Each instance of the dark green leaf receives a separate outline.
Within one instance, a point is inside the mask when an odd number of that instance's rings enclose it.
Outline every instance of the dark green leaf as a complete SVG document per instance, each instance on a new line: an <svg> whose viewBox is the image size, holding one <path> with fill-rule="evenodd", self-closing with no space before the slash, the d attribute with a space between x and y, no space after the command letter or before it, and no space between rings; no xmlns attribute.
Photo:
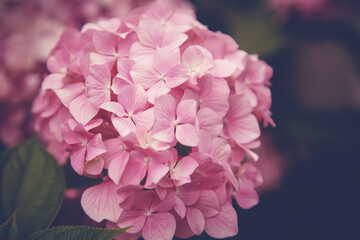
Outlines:
<svg viewBox="0 0 360 240"><path fill-rule="evenodd" d="M31 233L47 227L51 224L59 209L63 198L65 187L64 177L61 169L54 158L43 149L35 136L33 138L17 147L7 151L1 155L1 161L3 166L1 180L1 204L4 215L8 217L14 212L16 212L16 220L18 228L19 237L23 239Z"/></svg>
<svg viewBox="0 0 360 240"><path fill-rule="evenodd" d="M18 238L17 228L16 223L16 218L14 213L7 221L0 226L0 239L13 240L17 240Z"/></svg>
<svg viewBox="0 0 360 240"><path fill-rule="evenodd" d="M62 227L58 227L52 228L45 230L40 231L31 235L27 240L45 240L49 239L56 240L108 240L112 239L123 232L129 228L119 229L110 229L94 228L79 226L64 226Z"/></svg>

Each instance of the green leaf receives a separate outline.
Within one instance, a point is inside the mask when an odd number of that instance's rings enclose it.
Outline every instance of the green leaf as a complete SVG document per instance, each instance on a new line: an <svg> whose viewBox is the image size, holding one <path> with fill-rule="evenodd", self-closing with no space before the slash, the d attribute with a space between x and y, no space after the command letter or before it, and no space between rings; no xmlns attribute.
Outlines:
<svg viewBox="0 0 360 240"><path fill-rule="evenodd" d="M65 189L65 185L63 173L61 167L57 164L56 160L41 147L37 137L33 138L13 149L8 150L0 157L2 165L1 184L1 200L2 212L7 218L14 212L16 212L16 220L18 228L19 238L23 239L31 233L48 227L55 217L61 205Z"/></svg>
<svg viewBox="0 0 360 240"><path fill-rule="evenodd" d="M0 239L13 240L18 240L18 235L16 223L16 218L14 213L7 221L0 226Z"/></svg>
<svg viewBox="0 0 360 240"><path fill-rule="evenodd" d="M56 240L108 240L112 239L125 231L130 228L116 229L110 229L94 228L79 226L64 226L62 227L57 227L44 230L37 232L31 235L27 240L45 240L49 239Z"/></svg>

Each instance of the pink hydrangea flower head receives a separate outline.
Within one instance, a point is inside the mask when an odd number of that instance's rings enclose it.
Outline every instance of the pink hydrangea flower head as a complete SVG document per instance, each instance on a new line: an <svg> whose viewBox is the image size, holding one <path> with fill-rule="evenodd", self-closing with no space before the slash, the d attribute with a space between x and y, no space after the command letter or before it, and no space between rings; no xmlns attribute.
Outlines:
<svg viewBox="0 0 360 240"><path fill-rule="evenodd" d="M175 1L157 0L141 7L118 19L104 19L98 22L85 25L81 31L70 30L66 31L48 60L49 73L44 81L33 110L36 115L36 128L48 148L58 146L66 150L75 171L79 174L102 179L102 183L85 190L82 196L82 205L86 213L96 221L108 220L108 228L134 226L118 239L171 239L175 236L188 237L205 232L212 237L223 238L236 235L238 230L236 213L231 203L233 196L241 207L250 208L258 202L258 196L255 189L261 181L261 176L252 163L258 157L252 150L259 147L260 123L273 123L270 110L271 97L269 88L272 68L255 56L240 50L232 38L219 32L212 32L197 21L192 10ZM71 42L80 44L68 44L70 39L78 39Z"/></svg>

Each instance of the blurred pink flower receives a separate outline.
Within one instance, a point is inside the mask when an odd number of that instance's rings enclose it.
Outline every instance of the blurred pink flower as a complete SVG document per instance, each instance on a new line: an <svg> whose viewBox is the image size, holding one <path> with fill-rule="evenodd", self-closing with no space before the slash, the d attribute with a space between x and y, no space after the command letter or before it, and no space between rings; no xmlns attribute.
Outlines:
<svg viewBox="0 0 360 240"><path fill-rule="evenodd" d="M32 121L30 121L30 105L39 89L42 79L47 72L45 65L46 60L65 28L72 27L79 29L85 22L98 20L103 17L121 16L127 13L136 6L144 4L145 0L122 0L118 1L112 0L35 0L17 1L5 0L0 2L0 49L1 53L0 60L0 81L1 85L0 96L1 111L0 126L1 132L0 137L0 141L9 147L17 144L30 135L33 131ZM61 63L57 63L58 71L59 75L51 77L58 78L65 75L64 68L59 68ZM18 109L22 109L25 112L19 118ZM10 119L17 115L16 123L13 123ZM66 64L63 60L72 56L63 56L62 63ZM54 68L48 65L49 71L54 72ZM60 50L58 54L65 53Z"/></svg>
<svg viewBox="0 0 360 240"><path fill-rule="evenodd" d="M329 0L266 0L265 3L268 7L275 10L277 15L278 15L279 19L283 21L287 19L290 13L294 11L300 12L303 17L307 18L316 15L316 14L325 10Z"/></svg>
<svg viewBox="0 0 360 240"><path fill-rule="evenodd" d="M81 202L86 213L97 222L107 219L109 228L135 226L117 239L172 239L174 235L179 237L199 235L204 231L212 237L223 238L236 235L238 230L236 213L231 203L234 196L241 207L249 208L257 204L258 196L255 189L260 183L261 175L252 163L258 156L251 150L259 146L260 122L273 124L270 111L271 97L269 88L272 69L263 61L238 49L238 45L227 35L209 30L195 19L195 15L191 9L166 0L158 0L134 10L120 18L103 20L85 25L80 32L73 30L65 30L47 62L50 74L45 77L41 90L33 105L33 112L36 116L36 129L48 150L52 152L58 146L68 152L72 166L78 174L102 179L102 183L85 190ZM62 164L64 155L53 152Z"/></svg>
<svg viewBox="0 0 360 240"><path fill-rule="evenodd" d="M290 165L290 161L286 157L286 155L281 152L274 144L273 136L269 133L265 133L261 138L262 144L258 151L260 156L258 161L254 164L258 169L261 173L263 181L261 185L257 186L257 191L261 194L266 194L276 190L282 186L287 170Z"/></svg>

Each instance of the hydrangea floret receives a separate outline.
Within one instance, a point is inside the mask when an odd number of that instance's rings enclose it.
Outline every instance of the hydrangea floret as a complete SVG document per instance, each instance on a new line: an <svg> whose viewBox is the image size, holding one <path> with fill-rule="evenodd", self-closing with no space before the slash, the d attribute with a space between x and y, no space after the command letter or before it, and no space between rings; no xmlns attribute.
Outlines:
<svg viewBox="0 0 360 240"><path fill-rule="evenodd" d="M125 16L85 25L81 31L66 30L46 63L50 72L43 81L41 90L33 106L33 113L37 115L36 128L48 150L63 164L70 155L71 165L78 174L102 179L102 183L85 190L81 198L82 207L89 217L98 222L106 220L108 228L119 228L134 226L118 239L136 239L141 236L147 240L171 239L175 236L185 238L205 232L212 237L223 238L236 235L238 231L237 215L232 205L233 197L241 208L250 208L258 203L258 195L255 189L262 181L261 175L251 162L257 161L257 154L252 150L260 146L260 123L274 125L270 110L271 102L270 81L273 69L255 55L250 55L240 49L232 38L220 32L213 32L197 21L193 10L165 0L159 0L134 10Z"/></svg>

